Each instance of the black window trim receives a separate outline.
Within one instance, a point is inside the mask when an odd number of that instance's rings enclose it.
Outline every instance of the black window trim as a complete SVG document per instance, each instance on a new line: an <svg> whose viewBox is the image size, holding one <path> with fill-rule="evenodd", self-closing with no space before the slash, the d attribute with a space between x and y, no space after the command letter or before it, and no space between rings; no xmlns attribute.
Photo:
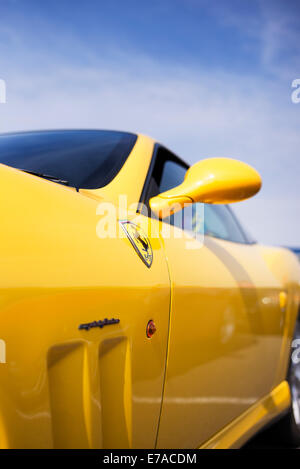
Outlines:
<svg viewBox="0 0 300 469"><path fill-rule="evenodd" d="M162 149L170 153L170 158L168 158L168 161L172 161L178 164L188 170L190 166L171 151L163 145L156 143L154 146L152 157L149 167L141 194L139 204L143 204L147 203L149 189L150 183L153 173L156 164L158 151ZM138 211L139 213L139 208Z"/></svg>
<svg viewBox="0 0 300 469"><path fill-rule="evenodd" d="M137 213L140 213L140 205L147 203L149 189L152 176L157 160L157 155L160 148L170 153L170 157L167 161L172 161L178 164L187 170L191 167L187 163L167 148L159 143L155 143L151 160L145 180L141 194L137 211ZM213 238L237 244L248 245L254 245L258 242L249 238L247 234L244 230L241 224L231 208L228 204L224 204L226 208L230 213L238 227L244 240L243 242L234 241L222 239L223 238L213 237Z"/></svg>

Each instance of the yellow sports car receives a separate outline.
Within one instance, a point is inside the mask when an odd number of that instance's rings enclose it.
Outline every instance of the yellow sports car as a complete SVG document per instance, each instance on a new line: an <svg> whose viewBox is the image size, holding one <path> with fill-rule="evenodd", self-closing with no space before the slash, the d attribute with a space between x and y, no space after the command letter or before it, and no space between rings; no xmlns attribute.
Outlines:
<svg viewBox="0 0 300 469"><path fill-rule="evenodd" d="M0 448L239 448L262 428L282 416L278 429L290 444L300 444L300 330L298 321L300 283L300 268L296 257L287 249L262 246L249 237L227 205L253 196L261 187L260 176L253 168L239 161L223 158L204 159L190 167L163 146L145 136L113 131L45 131L0 135L1 248L0 409Z"/></svg>

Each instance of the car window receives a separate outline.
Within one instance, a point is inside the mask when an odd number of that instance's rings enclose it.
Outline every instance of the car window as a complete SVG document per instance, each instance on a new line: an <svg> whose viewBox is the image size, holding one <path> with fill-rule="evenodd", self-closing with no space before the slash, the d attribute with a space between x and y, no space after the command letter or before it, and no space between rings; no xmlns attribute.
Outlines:
<svg viewBox="0 0 300 469"><path fill-rule="evenodd" d="M210 236L239 243L247 243L248 241L236 218L230 209L225 205L218 205L204 204L204 214L199 206L203 204L192 204L194 205L186 208L178 214L173 215L166 221L178 227L201 234L203 233ZM148 200L152 197L175 187L183 182L187 168L184 164L174 156L167 150L162 148L157 154L157 159L149 186Z"/></svg>
<svg viewBox="0 0 300 469"><path fill-rule="evenodd" d="M173 161L167 160L163 166L162 174L159 186L159 193L167 191L179 185L183 182L186 172L186 168Z"/></svg>
<svg viewBox="0 0 300 469"><path fill-rule="evenodd" d="M0 139L0 163L30 172L55 178L64 181L71 187L86 189L95 189L105 186L115 177L122 167L130 153L137 139L136 135L122 132L94 130L66 131L56 131L24 132L12 134L1 134Z"/></svg>
<svg viewBox="0 0 300 469"><path fill-rule="evenodd" d="M205 234L211 236L234 242L241 243L246 242L245 238L240 228L233 215L226 205L215 205L205 204L204 209L204 218Z"/></svg>

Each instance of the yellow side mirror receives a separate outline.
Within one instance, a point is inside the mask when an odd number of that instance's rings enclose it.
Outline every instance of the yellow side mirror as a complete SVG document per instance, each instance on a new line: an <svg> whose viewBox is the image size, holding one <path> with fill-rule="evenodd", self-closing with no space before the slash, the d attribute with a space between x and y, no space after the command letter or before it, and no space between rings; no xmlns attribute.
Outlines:
<svg viewBox="0 0 300 469"><path fill-rule="evenodd" d="M161 220L162 219L190 204L197 202L213 204L224 204L242 201L253 196L260 190L262 183L259 173L253 168L247 164L237 160L226 158L212 158L202 160L191 167L186 173L184 182L178 186L170 190L150 199L150 206L153 212L157 214Z"/></svg>

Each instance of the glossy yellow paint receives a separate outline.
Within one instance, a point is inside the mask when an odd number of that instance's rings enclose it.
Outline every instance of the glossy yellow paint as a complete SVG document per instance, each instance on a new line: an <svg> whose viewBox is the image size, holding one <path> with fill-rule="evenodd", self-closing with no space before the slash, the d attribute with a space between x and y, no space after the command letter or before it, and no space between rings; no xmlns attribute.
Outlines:
<svg viewBox="0 0 300 469"><path fill-rule="evenodd" d="M261 248L256 245L243 245L207 237L202 248L196 239L191 239L187 250L185 239L175 235L163 240L168 260L172 285L172 308L171 312L168 362L162 412L159 431L158 444L159 448L180 447L198 447L269 393L278 383L278 369L284 376L287 368L287 356L281 361L282 348L288 351L285 326L287 315L295 315L297 306L291 304L288 312L280 308L280 293L284 286L282 279L276 278L262 257Z"/></svg>
<svg viewBox="0 0 300 469"><path fill-rule="evenodd" d="M81 190L80 192L96 198L96 199L103 198L119 205L119 195L126 195L129 208L132 205L138 205L146 177L151 160L155 142L154 140L146 136L139 135L136 143L129 157L115 179L105 187L94 190Z"/></svg>
<svg viewBox="0 0 300 469"><path fill-rule="evenodd" d="M241 416L203 445L200 449L234 449L239 448L251 438L258 431L279 415L289 408L291 400L289 387L288 383L285 381L279 385L267 396L255 404Z"/></svg>
<svg viewBox="0 0 300 469"><path fill-rule="evenodd" d="M185 176L184 182L178 186L151 199L150 202L151 209L162 219L163 219L180 210L191 203L200 202L206 203L223 204L238 202L253 196L260 190L262 182L259 173L253 168L245 163L237 160L226 158L212 158L208 159L204 159L195 164L188 169Z"/></svg>
<svg viewBox="0 0 300 469"><path fill-rule="evenodd" d="M61 186L0 165L1 199L6 215L3 219L1 234L1 337L7 343L7 363L0 366L0 446L9 448L82 447L154 447L160 411L167 345L170 293L168 268L159 238L150 239L154 255L151 269L147 268L135 252L127 238L99 240L96 235L96 201ZM78 330L80 324L111 317L120 318L120 324L90 331ZM146 325L150 319L156 320L157 332L150 341L146 336ZM139 222L142 228L146 220L140 216Z"/></svg>
<svg viewBox="0 0 300 469"><path fill-rule="evenodd" d="M154 148L155 141L140 135L130 156L115 180L103 189L77 192L64 186L0 165L0 199L2 204L0 309L1 325L0 337L7 345L7 364L0 364L0 448L141 447L198 447L213 439L227 426L227 435L218 444L232 446L234 441L243 441L256 430L258 417L253 417L241 426L240 419L262 403L285 379L288 365L289 347L299 303L299 267L292 254L285 250L256 245L244 246L207 237L201 249L193 238L189 239L195 249L186 249L185 239L164 237L162 221L152 220L152 234L148 230L148 218L133 212L130 216L149 235L153 253L153 262L150 269L141 261L127 237L99 239L96 234L98 202L104 200L118 201L119 195L127 195L129 204L139 202ZM78 330L80 324L113 317L120 319L120 323L102 329ZM145 336L148 320L154 320L157 330L151 340ZM283 409L279 404L272 409L266 406L267 418L272 418ZM288 296L283 306L282 291Z"/></svg>

